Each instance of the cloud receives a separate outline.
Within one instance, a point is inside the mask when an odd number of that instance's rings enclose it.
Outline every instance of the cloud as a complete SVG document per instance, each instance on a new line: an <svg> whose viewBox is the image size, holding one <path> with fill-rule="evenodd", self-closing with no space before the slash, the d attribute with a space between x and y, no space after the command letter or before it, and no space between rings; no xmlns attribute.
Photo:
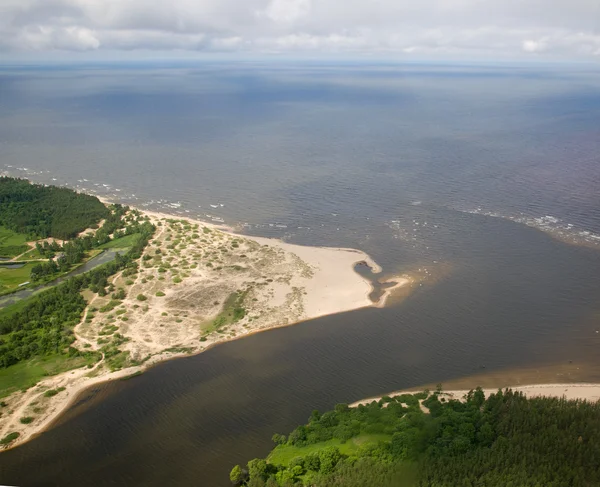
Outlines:
<svg viewBox="0 0 600 487"><path fill-rule="evenodd" d="M523 43L523 51L530 53L543 52L547 47L547 43L543 40L525 40Z"/></svg>
<svg viewBox="0 0 600 487"><path fill-rule="evenodd" d="M600 3L596 0L423 0L416 2L409 0L263 0L123 0L1 0L0 5L0 50L13 56L33 51L38 53L79 51L92 52L144 51L236 52L240 55L270 53L346 54L355 56L469 58L600 59Z"/></svg>
<svg viewBox="0 0 600 487"><path fill-rule="evenodd" d="M259 16L264 15L275 23L292 23L308 15L310 11L311 5L310 0L271 0L271 1L265 10L257 13Z"/></svg>

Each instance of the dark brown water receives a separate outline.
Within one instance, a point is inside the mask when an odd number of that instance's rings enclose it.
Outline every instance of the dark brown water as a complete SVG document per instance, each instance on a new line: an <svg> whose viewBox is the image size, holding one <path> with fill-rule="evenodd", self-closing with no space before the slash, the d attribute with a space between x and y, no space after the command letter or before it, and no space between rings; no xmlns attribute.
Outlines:
<svg viewBox="0 0 600 487"><path fill-rule="evenodd" d="M230 466L267 453L273 432L285 433L306 420L312 411L401 388L477 375L562 364L577 369L578 380L600 380L600 252L593 247L600 229L600 78L595 71L561 69L410 67L235 67L220 66L0 70L0 145L6 172L83 188L143 206L243 224L246 233L283 237L296 243L360 248L383 266L385 275L409 271L427 278L407 299L388 308L359 310L270 331L215 347L204 354L163 364L132 380L99 386L39 438L0 455L0 483L23 485L154 485L227 486ZM553 236L586 243L589 247L566 244Z"/></svg>

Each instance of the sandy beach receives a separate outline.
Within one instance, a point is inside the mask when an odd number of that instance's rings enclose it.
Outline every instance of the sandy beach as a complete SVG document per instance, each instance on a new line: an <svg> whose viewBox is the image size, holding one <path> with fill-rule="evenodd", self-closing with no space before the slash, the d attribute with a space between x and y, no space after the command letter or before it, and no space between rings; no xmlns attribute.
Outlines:
<svg viewBox="0 0 600 487"><path fill-rule="evenodd" d="M511 386L502 388L503 390L507 388L521 392L528 397L564 397L569 400L581 399L593 402L600 400L600 384L588 383L564 383L562 384L539 384ZM412 393L419 392L423 389L412 389L410 390L398 391L375 397L364 399L350 404L351 407L356 407L360 405L368 404L374 401L379 401L384 396L388 396L393 397L405 393ZM442 395L447 398L459 400L470 391L463 388L463 390L442 390ZM486 397L498 391L498 388L483 388Z"/></svg>
<svg viewBox="0 0 600 487"><path fill-rule="evenodd" d="M116 307L110 296L102 297L87 291L88 304L81 323L74 328L76 342L72 345L82 350L99 350L118 335L122 368L115 370L114 363L105 357L92 368L78 369L47 378L25 392L18 392L4 398L6 412L0 419L0 438L16 431L20 436L9 447L23 443L48 428L57 417L76 400L81 391L100 382L119 379L141 371L159 362L181 356L200 353L217 344L277 327L287 326L318 317L370 306L383 306L389 296L401 287L410 287L413 281L409 276L390 277L393 283L375 304L369 297L373 288L369 280L356 273L353 267L359 262L365 262L376 275L383 270L364 252L352 249L299 246L275 239L237 235L227 227L161 213L139 210L156 225L157 230L140 261L139 273L125 277L122 272L112 277L112 286L126 290L126 296ZM45 397L44 391L65 388L53 397ZM234 317L226 313L228 306L235 312L235 307L244 310ZM19 419L28 416L35 418L30 424L22 424Z"/></svg>

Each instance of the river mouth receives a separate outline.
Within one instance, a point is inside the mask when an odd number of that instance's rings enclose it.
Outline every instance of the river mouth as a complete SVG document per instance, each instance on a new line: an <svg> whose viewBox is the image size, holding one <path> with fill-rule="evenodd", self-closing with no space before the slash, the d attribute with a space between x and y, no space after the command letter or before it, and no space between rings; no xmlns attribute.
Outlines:
<svg viewBox="0 0 600 487"><path fill-rule="evenodd" d="M115 485L164 485L168 478L177 485L195 485L228 486L227 474L232 465L266 454L272 446L270 439L274 432L286 433L305 420L313 409L326 410L341 402L351 402L387 392L470 377L487 385L499 384L502 380L551 379L551 373L520 374L519 370L542 370L553 363L563 365L552 374L561 380L600 380L600 365L597 354L597 294L600 287L600 272L596 251L560 243L535 230L494 219L487 228L492 237L479 239L471 232L472 253L495 250L496 265L484 259L455 260L453 271L443 278L416 288L405 301L382 308L372 307L317 319L224 343L198 355L165 362L130 380L101 384L88 391L45 433L25 444L0 455L7 482L37 485L51 479L57 484L73 483L103 484L92 474L100 465L109 470ZM502 241L519 238L523 246L516 252ZM25 467L34 462L43 474ZM565 299L578 303L578 307L564 306ZM565 262L565 266L547 266L548 262ZM365 276L377 276L365 267ZM541 270L549 274L540 281Z"/></svg>
<svg viewBox="0 0 600 487"><path fill-rule="evenodd" d="M231 466L268 453L273 433L287 433L307 420L311 412L396 390L464 378L466 382L501 380L506 370L515 381L537 376L518 372L559 363L557 373L579 380L599 381L600 258L595 250L570 246L555 240L593 239L600 234L600 216L598 211L600 76L586 68L544 70L434 66L371 66L247 67L239 63L207 66L196 64L171 69L154 66L130 68L4 69L3 104L14 116L0 118L0 133L9 174L49 184L62 184L136 206L240 226L246 233L283 238L294 243L364 250L391 276L421 270L418 283L403 302L330 316L220 345L198 356L166 362L129 381L104 384L60 418L53 428L26 444L0 454L2 482L17 485L119 485L173 485L228 486ZM376 299L381 297L384 279L365 271ZM432 282L439 262L445 262L453 270Z"/></svg>

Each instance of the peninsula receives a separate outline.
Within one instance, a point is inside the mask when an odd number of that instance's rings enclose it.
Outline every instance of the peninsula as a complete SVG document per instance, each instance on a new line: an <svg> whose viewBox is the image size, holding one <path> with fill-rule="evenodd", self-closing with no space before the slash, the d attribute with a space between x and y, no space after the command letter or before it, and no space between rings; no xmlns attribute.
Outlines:
<svg viewBox="0 0 600 487"><path fill-rule="evenodd" d="M102 381L133 376L162 360L201 352L219 343L276 327L291 325L305 320L364 307L381 305L396 288L413 284L409 276L394 276L395 285L389 287L375 303L369 298L372 288L369 280L356 273L353 267L360 262L369 266L374 273L381 273L381 268L364 252L348 249L298 246L274 239L236 235L226 228L191 219L117 206L119 218L126 230L113 227L103 248L116 251L118 263L98 278L92 277L77 286L81 301L64 327L63 352L75 358L72 367L58 373L44 374L32 383L15 384L14 377L34 366L43 367L45 358L34 353L0 370L0 385L4 384L0 422L0 440L5 448L21 443L47 428L60 413L69 406L83 389ZM0 318L7 319L27 307L27 299L0 310ZM87 236L103 230L101 225L80 233ZM122 264L119 251L130 258ZM116 207L106 204L114 216ZM103 214L107 221L114 221L114 217ZM146 234L139 233L143 224Z"/></svg>

